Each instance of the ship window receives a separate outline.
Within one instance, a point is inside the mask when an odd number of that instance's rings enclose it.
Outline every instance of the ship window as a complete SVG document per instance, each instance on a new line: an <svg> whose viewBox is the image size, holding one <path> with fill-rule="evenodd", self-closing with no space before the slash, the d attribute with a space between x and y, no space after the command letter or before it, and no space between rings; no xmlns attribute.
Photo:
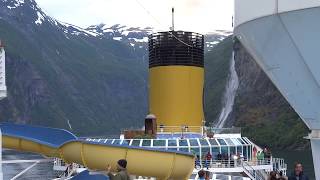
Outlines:
<svg viewBox="0 0 320 180"><path fill-rule="evenodd" d="M168 146L177 146L177 141L175 140L168 140Z"/></svg>
<svg viewBox="0 0 320 180"><path fill-rule="evenodd" d="M189 142L190 142L190 146L199 146L197 139L190 139Z"/></svg>
<svg viewBox="0 0 320 180"><path fill-rule="evenodd" d="M139 139L135 139L133 140L131 145L134 146L140 146L140 139L138 140Z"/></svg>
<svg viewBox="0 0 320 180"><path fill-rule="evenodd" d="M227 145L225 141L222 139L217 139L220 145Z"/></svg>
<svg viewBox="0 0 320 180"><path fill-rule="evenodd" d="M188 146L188 144L187 140L179 140L179 146Z"/></svg>
<svg viewBox="0 0 320 180"><path fill-rule="evenodd" d="M210 144L213 146L218 146L218 144L215 139L209 139Z"/></svg>
<svg viewBox="0 0 320 180"><path fill-rule="evenodd" d="M154 147L159 146L166 146L166 140L153 140L153 146L156 146Z"/></svg>
<svg viewBox="0 0 320 180"><path fill-rule="evenodd" d="M200 139L200 144L203 146L208 146L209 145L206 139Z"/></svg>
<svg viewBox="0 0 320 180"><path fill-rule="evenodd" d="M146 147L147 146L151 146L151 140L143 140L142 145L142 146Z"/></svg>

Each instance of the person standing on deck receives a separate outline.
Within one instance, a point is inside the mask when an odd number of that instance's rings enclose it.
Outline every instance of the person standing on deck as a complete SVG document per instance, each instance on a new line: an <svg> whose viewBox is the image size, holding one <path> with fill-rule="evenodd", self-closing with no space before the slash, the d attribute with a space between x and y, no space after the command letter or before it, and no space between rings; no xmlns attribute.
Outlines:
<svg viewBox="0 0 320 180"><path fill-rule="evenodd" d="M308 176L305 175L303 171L303 167L301 163L296 163L294 167L294 171L292 175L287 179L290 180L309 180Z"/></svg>
<svg viewBox="0 0 320 180"><path fill-rule="evenodd" d="M130 180L130 178L126 168L127 166L127 161L124 159L120 159L117 163L117 173L115 174L111 173L111 167L112 166L108 165L107 170L107 175L109 176L110 180Z"/></svg>
<svg viewBox="0 0 320 180"><path fill-rule="evenodd" d="M198 173L198 180L205 180L205 176L206 174L204 170L200 170Z"/></svg>
<svg viewBox="0 0 320 180"><path fill-rule="evenodd" d="M212 155L209 153L211 152L208 152L205 157L205 164L207 169L209 169L210 161L211 163Z"/></svg>

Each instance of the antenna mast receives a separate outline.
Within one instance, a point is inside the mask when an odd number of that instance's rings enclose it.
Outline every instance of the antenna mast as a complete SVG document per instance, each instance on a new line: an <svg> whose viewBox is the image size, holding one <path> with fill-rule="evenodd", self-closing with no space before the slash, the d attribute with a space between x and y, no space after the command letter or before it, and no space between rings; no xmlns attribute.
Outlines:
<svg viewBox="0 0 320 180"><path fill-rule="evenodd" d="M171 30L174 31L174 7L172 7L172 25Z"/></svg>

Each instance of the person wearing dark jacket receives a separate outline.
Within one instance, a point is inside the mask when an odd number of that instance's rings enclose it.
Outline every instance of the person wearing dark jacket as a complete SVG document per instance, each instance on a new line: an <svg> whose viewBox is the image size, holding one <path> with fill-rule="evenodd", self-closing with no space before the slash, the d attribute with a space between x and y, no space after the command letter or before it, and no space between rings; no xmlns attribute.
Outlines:
<svg viewBox="0 0 320 180"><path fill-rule="evenodd" d="M120 159L117 163L117 173L115 174L111 173L111 167L112 166L108 165L107 170L107 175L109 176L110 180L130 180L130 178L126 168L127 166L127 161L124 159Z"/></svg>
<svg viewBox="0 0 320 180"><path fill-rule="evenodd" d="M293 174L287 179L290 180L309 180L309 179L303 172L303 168L301 163L296 163L295 165Z"/></svg>

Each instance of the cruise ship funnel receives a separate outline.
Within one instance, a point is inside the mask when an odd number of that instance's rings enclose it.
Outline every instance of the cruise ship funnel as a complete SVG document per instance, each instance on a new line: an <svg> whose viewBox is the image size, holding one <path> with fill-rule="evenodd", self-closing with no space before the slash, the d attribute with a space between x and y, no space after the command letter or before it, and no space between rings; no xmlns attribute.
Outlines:
<svg viewBox="0 0 320 180"><path fill-rule="evenodd" d="M234 34L237 38L254 58L255 60L306 124L313 132L311 138L316 179L320 179L320 145L320 133L317 133L320 129L320 63L319 59L320 25L317 20L320 16L320 1L314 0L307 1L295 0L264 0L260 1L252 0L235 0L235 26Z"/></svg>
<svg viewBox="0 0 320 180"><path fill-rule="evenodd" d="M177 31L172 31L168 32L163 32L155 33L149 36L149 80L150 84L149 91L149 113L154 114L157 118L157 124L161 126L172 126L176 127L187 126L194 126L201 127L204 121L203 104L204 69L204 40L203 35L191 32Z"/></svg>

